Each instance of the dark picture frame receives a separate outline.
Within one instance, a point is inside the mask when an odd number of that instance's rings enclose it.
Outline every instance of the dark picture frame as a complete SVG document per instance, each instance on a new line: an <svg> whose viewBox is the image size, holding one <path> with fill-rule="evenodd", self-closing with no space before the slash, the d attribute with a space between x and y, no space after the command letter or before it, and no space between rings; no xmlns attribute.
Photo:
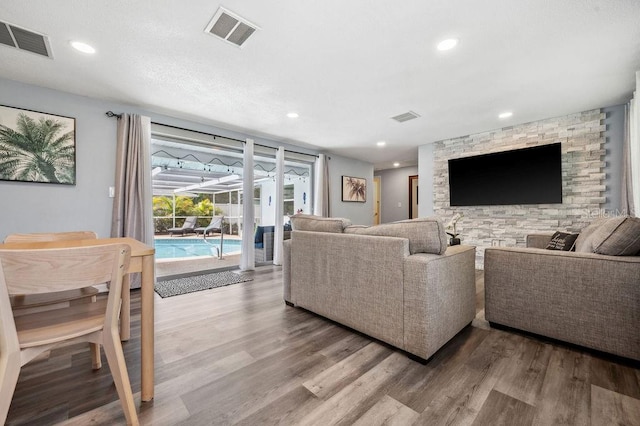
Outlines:
<svg viewBox="0 0 640 426"><path fill-rule="evenodd" d="M10 181L63 184L76 185L76 157L75 118L8 106L0 105L0 181Z"/></svg>
<svg viewBox="0 0 640 426"><path fill-rule="evenodd" d="M360 202L362 203L366 202L366 179L362 178L346 176L342 176L342 202Z"/></svg>

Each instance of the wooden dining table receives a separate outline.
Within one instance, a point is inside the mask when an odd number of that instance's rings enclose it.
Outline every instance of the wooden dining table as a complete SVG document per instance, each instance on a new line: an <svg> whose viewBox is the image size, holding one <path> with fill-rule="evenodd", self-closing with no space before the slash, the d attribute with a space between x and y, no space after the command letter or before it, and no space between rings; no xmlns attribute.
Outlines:
<svg viewBox="0 0 640 426"><path fill-rule="evenodd" d="M0 244L0 249L35 249L81 247L119 243L123 243L129 245L131 249L131 258L128 273L141 272L141 401L151 401L154 396L154 293L155 273L154 265L155 249L133 238L122 237L124 238L108 238L73 240L40 242L17 242ZM121 322L129 322L130 307L123 307L121 314ZM129 335L123 335L121 340L128 340ZM130 330L126 326L126 333Z"/></svg>

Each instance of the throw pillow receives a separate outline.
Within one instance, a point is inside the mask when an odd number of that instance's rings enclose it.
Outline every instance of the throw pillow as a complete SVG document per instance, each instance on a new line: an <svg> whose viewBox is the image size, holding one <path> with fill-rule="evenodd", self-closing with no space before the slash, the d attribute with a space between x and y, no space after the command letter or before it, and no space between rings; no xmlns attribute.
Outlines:
<svg viewBox="0 0 640 426"><path fill-rule="evenodd" d="M640 250L640 218L630 217L617 217L609 219L600 226L592 236L593 248L594 253L617 256L625 256L636 255Z"/></svg>
<svg viewBox="0 0 640 426"><path fill-rule="evenodd" d="M578 234L574 234L562 232L555 232L552 237L550 242L547 244L546 249L553 250L570 251L574 249L576 239L578 238Z"/></svg>
<svg viewBox="0 0 640 426"><path fill-rule="evenodd" d="M363 235L384 236L405 238L409 240L409 248L410 254L423 253L443 254L447 248L447 239L442 222L436 218L422 218L406 220L389 223L367 227L352 226L345 229L345 233L351 233Z"/></svg>
<svg viewBox="0 0 640 426"><path fill-rule="evenodd" d="M575 252L580 252L593 253L593 248L592 237L595 232L607 219L602 218L598 218L593 220L589 225L582 229L576 241L575 248Z"/></svg>
<svg viewBox="0 0 640 426"><path fill-rule="evenodd" d="M343 229L351 224L350 219L340 218L327 218L318 216L302 214L298 214L291 216L291 220L292 230L297 231L333 232L334 233L343 233Z"/></svg>

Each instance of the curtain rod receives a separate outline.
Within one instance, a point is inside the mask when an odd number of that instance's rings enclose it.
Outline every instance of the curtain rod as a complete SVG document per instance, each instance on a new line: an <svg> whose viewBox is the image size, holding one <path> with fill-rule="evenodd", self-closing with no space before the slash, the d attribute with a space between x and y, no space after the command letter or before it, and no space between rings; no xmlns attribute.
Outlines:
<svg viewBox="0 0 640 426"><path fill-rule="evenodd" d="M153 122L151 123L154 124L172 128L188 131L210 136L223 138L243 143L247 141L219 135L211 133L189 129L177 126L169 125L161 123ZM285 151L292 153L303 155L312 156L317 158L319 156L314 154L309 154L291 150L285 149ZM253 145L276 150L278 149L270 146L254 143Z"/></svg>
<svg viewBox="0 0 640 426"><path fill-rule="evenodd" d="M181 130L192 132L200 134L214 137L214 139L217 137L226 139L243 143L245 143L245 141L238 139L233 138L206 132L190 129L185 128L177 126L169 125L152 121L151 123L154 124L163 126L176 129Z"/></svg>
<svg viewBox="0 0 640 426"><path fill-rule="evenodd" d="M314 154L310 154L297 151L290 150L285 148L284 151L285 149L286 152L309 156L316 157L317 159L318 155ZM258 146L266 148L271 149L277 150L278 148L273 147L256 143L254 143L254 146Z"/></svg>
<svg viewBox="0 0 640 426"><path fill-rule="evenodd" d="M243 143L246 143L246 141L229 137L214 134L196 130L189 129L177 126L169 125L152 121L151 123L154 124L176 129L181 130L188 131L209 136L218 137L226 139ZM318 158L318 155L305 153L302 152L285 149L286 152L294 153L296 154L310 156ZM107 111L106 114L109 117L114 117L121 118L123 114L117 114L112 111ZM277 150L277 148L265 145L254 143L254 145L266 148L275 149Z"/></svg>

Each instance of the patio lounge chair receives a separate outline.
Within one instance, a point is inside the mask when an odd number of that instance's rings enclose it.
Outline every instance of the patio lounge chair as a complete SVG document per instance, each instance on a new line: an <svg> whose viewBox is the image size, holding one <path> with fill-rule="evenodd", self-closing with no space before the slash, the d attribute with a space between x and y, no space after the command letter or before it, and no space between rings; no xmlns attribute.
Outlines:
<svg viewBox="0 0 640 426"><path fill-rule="evenodd" d="M224 216L213 216L209 224L205 227L199 227L194 230L197 236L201 233L204 235L208 235L210 233L218 233L222 234L222 228L223 224Z"/></svg>
<svg viewBox="0 0 640 426"><path fill-rule="evenodd" d="M185 235L185 233L190 233L194 232L195 224L196 226L197 216L188 216L185 220L182 226L183 227L169 228L168 231L170 235L177 234Z"/></svg>

